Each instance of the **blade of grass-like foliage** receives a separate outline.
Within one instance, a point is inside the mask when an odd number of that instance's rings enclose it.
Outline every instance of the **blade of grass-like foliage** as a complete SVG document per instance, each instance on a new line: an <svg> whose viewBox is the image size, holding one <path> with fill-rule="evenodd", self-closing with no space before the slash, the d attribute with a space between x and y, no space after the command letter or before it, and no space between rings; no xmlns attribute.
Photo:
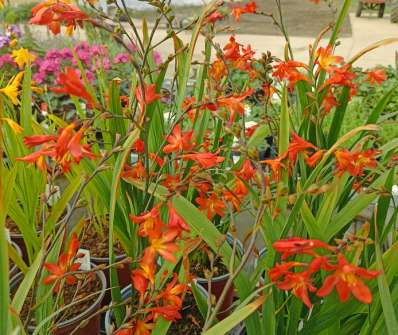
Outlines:
<svg viewBox="0 0 398 335"><path fill-rule="evenodd" d="M110 209L109 218L109 265L113 264L115 259L114 254L113 242L114 240L113 234L114 226L116 202L117 202L118 189L120 185L120 176L123 170L123 167L127 160L131 150L133 143L138 139L140 130L136 129L129 135L127 139L124 143L122 152L118 156L114 169L112 181L111 193L109 211ZM117 303L122 299L118 283L118 278L116 270L113 266L110 269L110 281L112 300ZM123 320L123 311L121 307L113 309L113 312L116 319L117 325L120 326Z"/></svg>
<svg viewBox="0 0 398 335"><path fill-rule="evenodd" d="M213 0L204 8L198 20L193 29L191 40L188 49L185 53L184 61L181 64L182 66L178 68L179 82L177 95L176 100L177 107L181 113L181 107L186 96L187 85L190 73L191 66L196 44L202 28L203 22L208 12L215 4L217 0Z"/></svg>
<svg viewBox="0 0 398 335"><path fill-rule="evenodd" d="M269 126L267 125L260 125L254 132L252 136L249 139L247 145L248 150L249 150L256 147L261 144L264 143L264 138L266 138L270 133Z"/></svg>
<svg viewBox="0 0 398 335"><path fill-rule="evenodd" d="M398 38L388 38L383 40L373 43L356 54L350 59L348 63L351 64L352 64L356 61L361 57L367 53L380 47L383 46L394 43L398 43Z"/></svg>
<svg viewBox="0 0 398 335"><path fill-rule="evenodd" d="M381 271L377 279L379 289L381 304L382 305L385 322L386 327L389 335L394 335L398 334L398 322L396 316L396 314L391 296L390 290L384 269L382 255L379 244L377 230L377 226L375 226L376 232L375 248L376 254L376 262L377 270Z"/></svg>
<svg viewBox="0 0 398 335"><path fill-rule="evenodd" d="M226 318L218 323L214 326L208 330L201 335L218 335L225 334L236 326L248 317L253 313L265 302L266 295L261 296L251 303L245 306L246 307L239 308Z"/></svg>
<svg viewBox="0 0 398 335"><path fill-rule="evenodd" d="M30 66L26 66L24 73L23 84L22 82L21 105L21 125L24 129L24 135L32 135L32 104L31 75L31 71Z"/></svg>
<svg viewBox="0 0 398 335"><path fill-rule="evenodd" d="M28 294L34 282L41 265L44 253L42 249L38 253L35 260L29 268L28 272L25 275L23 280L19 286L13 298L12 303L13 308L17 313L21 312L23 305Z"/></svg>
<svg viewBox="0 0 398 335"><path fill-rule="evenodd" d="M368 207L371 202L378 198L378 194L372 193L374 194L361 194L356 197L355 200L351 201L338 213L334 216L326 230L326 241L328 241L347 225L360 213L366 208ZM388 171L386 171L370 185L370 188L377 187L384 185L388 175Z"/></svg>
<svg viewBox="0 0 398 335"><path fill-rule="evenodd" d="M379 117L384 110L387 105L390 101L393 95L396 91L398 87L398 85L394 85L379 101L369 116L366 122L366 124L376 124L379 119Z"/></svg>
<svg viewBox="0 0 398 335"><path fill-rule="evenodd" d="M343 122L349 100L350 92L350 88L346 87L344 87L340 97L338 106L335 111L334 114L329 130L328 141L328 146L330 147L335 143L339 136L339 135Z"/></svg>

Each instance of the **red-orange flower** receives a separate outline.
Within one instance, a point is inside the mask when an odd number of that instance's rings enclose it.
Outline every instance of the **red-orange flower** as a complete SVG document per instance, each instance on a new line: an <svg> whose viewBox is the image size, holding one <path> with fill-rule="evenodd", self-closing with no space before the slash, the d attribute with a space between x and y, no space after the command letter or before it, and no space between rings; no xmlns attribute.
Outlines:
<svg viewBox="0 0 398 335"><path fill-rule="evenodd" d="M253 178L256 172L256 170L250 160L246 159L242 165L240 169L237 174L239 177L247 181L248 181Z"/></svg>
<svg viewBox="0 0 398 335"><path fill-rule="evenodd" d="M43 280L43 284L47 285L51 284L55 282L54 292L58 292L60 288L61 281L64 277L66 284L70 285L74 285L78 279L73 275L68 275L68 272L72 272L76 271L80 268L81 264L73 262L76 257L76 254L79 248L79 242L76 234L73 234L70 243L66 252L60 255L59 260L57 264L49 263L44 263L44 268L46 268L51 274Z"/></svg>
<svg viewBox="0 0 398 335"><path fill-rule="evenodd" d="M145 151L145 144L143 140L142 139L138 139L133 143L132 148L132 149L138 153L144 153Z"/></svg>
<svg viewBox="0 0 398 335"><path fill-rule="evenodd" d="M324 112L324 114L328 114L333 108L338 106L339 104L336 99L332 91L333 90L328 90L322 101L321 106L323 108Z"/></svg>
<svg viewBox="0 0 398 335"><path fill-rule="evenodd" d="M145 86L144 90L144 94L143 94L141 86L137 87L135 92L136 98L140 106L141 110L143 110L145 105L148 105L159 99L161 96L160 94L156 93L156 84L150 84L152 85Z"/></svg>
<svg viewBox="0 0 398 335"><path fill-rule="evenodd" d="M243 102L246 98L252 95L254 91L253 89L248 89L247 91L241 94L237 95L236 94L231 96L225 97L220 97L217 99L217 103L219 107L226 107L228 110L230 114L229 122L231 122L232 123L235 119L235 115L238 114L242 116L244 114L245 108Z"/></svg>
<svg viewBox="0 0 398 335"><path fill-rule="evenodd" d="M224 210L225 212L226 207L224 201L218 197L215 193L213 193L208 197L202 195L196 198L195 200L199 205L201 210L205 212L209 220L213 219L215 215L220 215L218 216L223 217L225 214Z"/></svg>
<svg viewBox="0 0 398 335"><path fill-rule="evenodd" d="M123 179L127 179L140 180L146 177L146 171L144 166L141 160L140 160L133 166L131 166L126 164L122 173L121 176Z"/></svg>
<svg viewBox="0 0 398 335"><path fill-rule="evenodd" d="M281 80L288 80L288 88L292 91L297 81L305 81L310 82L309 78L302 73L298 71L298 68L304 67L305 69L306 65L305 64L297 61L288 60L290 61L282 61L277 64L273 66L274 70L272 76Z"/></svg>
<svg viewBox="0 0 398 335"><path fill-rule="evenodd" d="M292 262L287 262L279 264L277 262L274 267L268 271L268 275L270 280L274 282L278 281L279 279L287 274L291 268L299 266L305 266L306 264L305 263L290 261Z"/></svg>
<svg viewBox="0 0 398 335"><path fill-rule="evenodd" d="M329 75L329 77L321 87L321 90L330 85L341 86L345 86L354 89L356 88L355 82L354 84L352 80L356 78L356 74L352 72L351 65L347 64L341 67L330 67L328 71Z"/></svg>
<svg viewBox="0 0 398 335"><path fill-rule="evenodd" d="M330 44L325 48L321 47L317 50L316 55L317 53L317 60L316 62L322 69L327 70L336 65L340 64L344 61L344 57L338 56L333 55L333 48Z"/></svg>
<svg viewBox="0 0 398 335"><path fill-rule="evenodd" d="M309 308L311 308L312 304L309 298L308 291L314 292L318 289L312 285L311 278L311 273L305 271L303 272L290 272L284 275L284 279L276 284L278 288L288 291L291 290L293 295L302 300L305 305Z"/></svg>
<svg viewBox="0 0 398 335"><path fill-rule="evenodd" d="M212 23L212 24L216 23L216 22L224 19L225 17L226 16L222 14L218 11L214 11L214 12L207 16L205 20L206 23Z"/></svg>
<svg viewBox="0 0 398 335"><path fill-rule="evenodd" d="M149 308L145 310L145 311L153 314L153 318L156 319L160 316L169 321L175 321L179 319L182 317L179 311L180 311L181 307L172 305L168 305L166 306L161 306Z"/></svg>
<svg viewBox="0 0 398 335"><path fill-rule="evenodd" d="M61 94L65 94L77 97L87 101L91 106L95 105L95 101L91 94L87 90L77 71L71 67L66 67L64 72L59 73L57 80L57 83L62 86L50 88L50 90L56 93Z"/></svg>
<svg viewBox="0 0 398 335"><path fill-rule="evenodd" d="M312 149L317 150L316 146L300 137L299 135L294 132L291 132L292 139L289 144L288 150L289 158L290 162L293 164L296 162L298 153L303 152L304 152L308 149Z"/></svg>
<svg viewBox="0 0 398 335"><path fill-rule="evenodd" d="M232 12L232 14L237 22L241 21L240 20L240 16L243 14L251 14L256 13L257 7L256 3L253 1L248 3L243 6L237 6L233 7Z"/></svg>
<svg viewBox="0 0 398 335"><path fill-rule="evenodd" d="M197 153L185 154L181 156L184 160L191 160L195 161L203 168L210 168L215 166L221 163L226 159L222 156L218 156L218 152L214 153L206 152L201 152Z"/></svg>
<svg viewBox="0 0 398 335"><path fill-rule="evenodd" d="M316 165L322 158L325 152L325 150L319 150L310 156L305 159L308 166L312 168L316 166Z"/></svg>
<svg viewBox="0 0 398 335"><path fill-rule="evenodd" d="M209 76L216 81L220 81L223 77L227 75L228 73L226 66L223 60L219 59L216 59L212 64L209 69L208 72L209 72Z"/></svg>
<svg viewBox="0 0 398 335"><path fill-rule="evenodd" d="M321 248L331 250L332 248L327 244L319 240L298 238L299 237L296 237L277 241L272 245L274 249L278 252L282 254L281 258L283 260L292 255L299 254L306 254L315 256L317 255L314 249Z"/></svg>
<svg viewBox="0 0 398 335"><path fill-rule="evenodd" d="M259 162L266 164L270 166L272 173L272 179L277 182L280 180L281 172L282 168L283 169L287 167L283 164L283 160L286 159L286 155L283 155L283 156L275 158L276 159L269 159L261 161Z"/></svg>
<svg viewBox="0 0 398 335"><path fill-rule="evenodd" d="M28 147L32 147L38 144L43 144L43 147L37 151L24 157L17 158L18 161L22 161L30 163L35 163L43 170L47 170L47 165L45 161L45 157L52 158L57 163L58 163L64 172L68 172L72 163L79 164L82 158L87 158L92 159L96 158L96 155L92 153L89 145L81 143L85 128L81 128L78 132L74 133L75 124L72 123L68 126L59 132L58 136L44 135L25 137L24 142Z"/></svg>
<svg viewBox="0 0 398 335"><path fill-rule="evenodd" d="M187 287L186 285L182 284L177 284L177 279L178 281L177 275L178 274L174 273L172 281L166 285L166 287L160 292L158 294L155 298L155 301L163 301L163 303L180 307L182 307L182 300L181 295L186 291Z"/></svg>
<svg viewBox="0 0 398 335"><path fill-rule="evenodd" d="M146 254L144 251L144 255L140 262L140 267L131 271L131 279L134 287L140 294L142 300L147 288L149 283L154 284L156 267L151 254L147 252Z"/></svg>
<svg viewBox="0 0 398 335"><path fill-rule="evenodd" d="M342 254L338 254L338 264L332 267L335 272L327 277L326 277L322 287L318 290L317 295L321 297L329 295L335 287L341 302L345 302L349 299L351 292L357 300L365 304L370 304L372 301L372 295L370 290L363 282L361 278L366 279L372 279L378 276L381 272L377 271L372 271L359 267L353 265L348 262Z"/></svg>
<svg viewBox="0 0 398 335"><path fill-rule="evenodd" d="M150 235L154 230L158 230L161 224L160 214L158 206L156 206L149 211L138 216L134 216L130 214L130 220L135 223L139 225L139 229L138 234L142 237L146 237Z"/></svg>
<svg viewBox="0 0 398 335"><path fill-rule="evenodd" d="M189 232L190 228L187 224L185 220L178 214L172 203L173 202L168 202L169 218L168 222L168 226L173 229L177 229L181 231L181 230Z"/></svg>
<svg viewBox="0 0 398 335"><path fill-rule="evenodd" d="M180 124L177 124L174 128L171 134L166 139L169 144L165 145L163 149L163 153L168 153L182 151L186 151L191 150L193 145L192 143L192 139L193 131L183 132L181 130Z"/></svg>
<svg viewBox="0 0 398 335"><path fill-rule="evenodd" d="M362 152L351 152L346 149L342 150L337 150L335 153L337 173L340 176L344 174L344 172L348 172L350 175L355 177L363 175L366 168L374 169L377 165L377 161L375 157L377 155L381 152L380 151L372 149L367 150Z"/></svg>
<svg viewBox="0 0 398 335"><path fill-rule="evenodd" d="M155 260L156 253L163 257L166 260L174 263L176 262L176 258L174 254L179 250L178 246L174 242L176 238L179 235L180 231L179 229L166 228L168 229L162 232L161 233L160 229L156 229L148 235L150 244L145 250L148 254L148 258L153 257Z"/></svg>
<svg viewBox="0 0 398 335"><path fill-rule="evenodd" d="M42 25L46 25L52 33L56 35L60 33L61 29L61 25L65 25L67 28L67 33L71 34L77 25L82 26L82 22L89 20L88 15L84 13L77 7L69 3L69 1L55 0L47 0L42 2L35 6L32 10L32 14L33 16L30 21L31 24Z"/></svg>
<svg viewBox="0 0 398 335"><path fill-rule="evenodd" d="M373 87L376 83L379 85L380 85L387 79L387 75L384 69L382 68L378 68L380 69L376 69L364 72L367 76L364 81L366 81L370 83Z"/></svg>

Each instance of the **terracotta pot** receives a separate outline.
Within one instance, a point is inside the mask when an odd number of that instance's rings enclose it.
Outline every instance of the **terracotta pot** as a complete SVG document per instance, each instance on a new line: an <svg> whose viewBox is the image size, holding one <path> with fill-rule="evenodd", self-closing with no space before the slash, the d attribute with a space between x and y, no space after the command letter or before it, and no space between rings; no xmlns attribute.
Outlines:
<svg viewBox="0 0 398 335"><path fill-rule="evenodd" d="M131 283L130 274L130 269L129 264L123 264L123 267L117 269L118 278L120 287L123 288L127 286ZM91 262L98 266L98 265L102 264L109 265L109 258L103 258L95 257L91 256ZM108 305L112 301L111 295L111 291L112 290L108 289L102 302L102 306ZM110 272L108 268L104 272L106 279L107 284L107 288L110 288ZM127 257L126 255L120 255L115 257L116 262L121 261Z"/></svg>
<svg viewBox="0 0 398 335"><path fill-rule="evenodd" d="M105 316L105 321L104 323L105 327L102 332L103 334L108 335L112 335L112 320L113 318L112 313L112 309L108 310ZM126 287L121 291L122 299L125 300L132 296L132 286L130 285ZM207 300L208 294L208 293L202 286L197 283L197 280L194 280L194 284L198 289L205 299Z"/></svg>
<svg viewBox="0 0 398 335"><path fill-rule="evenodd" d="M83 311L78 315L69 320L64 321L56 325L57 329L53 333L52 335L68 335L78 327L81 322L87 319L86 323L73 334L78 335L95 335L100 334L100 313L93 317L89 317L100 309L102 301L105 295L106 287L106 279L104 273L101 271L97 271L96 274L101 283L101 292L96 300L90 307ZM23 274L19 272L11 281L11 289L15 288L23 279ZM28 330L31 335L35 331L35 327L29 325ZM92 264L93 268L96 264Z"/></svg>
<svg viewBox="0 0 398 335"><path fill-rule="evenodd" d="M10 237L12 241L16 243L21 250L23 259L28 265L29 262L28 255L24 239L23 234L10 232ZM65 212L66 212L64 216L60 221L56 223L55 227L58 227L63 224L69 214L71 210L71 208L69 204L66 205ZM37 231L36 229L36 234L39 235L41 234L42 230L38 229Z"/></svg>
<svg viewBox="0 0 398 335"><path fill-rule="evenodd" d="M13 264L11 268L10 269L9 274L9 278L13 278L19 271L19 267L18 269L17 265ZM15 249L19 256L20 255L22 258L22 251L18 245L14 242L11 241L11 244L14 249Z"/></svg>
<svg viewBox="0 0 398 335"><path fill-rule="evenodd" d="M227 293L219 312L217 315L218 320L222 320L231 314L233 306L233 302L235 297L235 290L233 285L231 285L227 292ZM211 293L215 296L217 300L219 299L229 278L230 274L228 273L223 275L211 278ZM208 288L208 279L199 277L195 279L207 292ZM237 239L237 250L241 257L243 254L243 246L241 242ZM227 234L227 241L231 246L235 240L231 235Z"/></svg>

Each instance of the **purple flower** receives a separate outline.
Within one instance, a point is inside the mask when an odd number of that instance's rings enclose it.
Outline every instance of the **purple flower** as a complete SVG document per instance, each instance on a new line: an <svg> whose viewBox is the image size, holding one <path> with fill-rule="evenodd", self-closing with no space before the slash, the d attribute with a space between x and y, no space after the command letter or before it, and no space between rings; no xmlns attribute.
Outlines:
<svg viewBox="0 0 398 335"><path fill-rule="evenodd" d="M10 38L7 36L0 36L0 48L3 48L4 46L8 46L10 41Z"/></svg>
<svg viewBox="0 0 398 335"><path fill-rule="evenodd" d="M120 53L116 55L114 61L115 64L125 64L129 62L129 55L126 53Z"/></svg>
<svg viewBox="0 0 398 335"><path fill-rule="evenodd" d="M7 27L7 30L6 35L9 37L13 37L18 38L22 36L22 34L20 28L16 25L11 25Z"/></svg>

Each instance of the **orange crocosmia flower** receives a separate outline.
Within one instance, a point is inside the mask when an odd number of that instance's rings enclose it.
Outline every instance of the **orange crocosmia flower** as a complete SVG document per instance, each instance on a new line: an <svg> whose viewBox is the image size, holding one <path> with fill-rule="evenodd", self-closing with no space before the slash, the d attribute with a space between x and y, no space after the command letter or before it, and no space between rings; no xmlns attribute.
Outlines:
<svg viewBox="0 0 398 335"><path fill-rule="evenodd" d="M289 273L291 268L299 266L304 266L307 264L299 262L292 261L290 262L285 262L280 264L276 263L274 267L268 271L268 274L269 278L272 282L276 282L282 277Z"/></svg>
<svg viewBox="0 0 398 335"><path fill-rule="evenodd" d="M174 242L175 238L179 235L180 231L181 230L173 228L169 228L163 232L155 231L150 233L149 237L149 241L150 245L147 248L148 255L152 255L154 258L157 252L161 256L166 260L175 264L176 260L174 253L179 250L178 246Z"/></svg>
<svg viewBox="0 0 398 335"><path fill-rule="evenodd" d="M46 25L52 33L56 35L60 33L61 29L61 25L66 25L68 34L71 34L78 24L81 28L83 21L89 21L90 19L88 15L83 12L77 7L64 0L46 0L36 5L32 10L32 17L30 20L30 24L42 25Z"/></svg>
<svg viewBox="0 0 398 335"><path fill-rule="evenodd" d="M256 3L254 1L248 3L243 6L237 6L233 7L232 12L232 14L237 22L241 21L240 20L240 16L243 14L251 14L256 13L257 7Z"/></svg>
<svg viewBox="0 0 398 335"><path fill-rule="evenodd" d="M262 87L263 92L267 100L270 100L272 97L277 91L277 89L269 83L265 83L267 84L263 84Z"/></svg>
<svg viewBox="0 0 398 335"><path fill-rule="evenodd" d="M387 75L384 69L380 68L379 69L375 69L370 71L366 71L364 72L367 76L365 80L363 81L369 82L373 87L376 83L379 85L380 85L387 79Z"/></svg>
<svg viewBox="0 0 398 335"><path fill-rule="evenodd" d="M127 163L124 167L124 170L121 176L123 179L127 179L140 180L145 178L146 176L146 171L144 166L141 160L138 160L136 164L133 166L127 165Z"/></svg>
<svg viewBox="0 0 398 335"><path fill-rule="evenodd" d="M191 150L193 145L192 143L192 139L193 131L183 132L181 130L180 124L177 124L174 128L171 134L172 135L167 136L166 139L169 144L165 145L163 149L163 152L167 154L173 152L175 152Z"/></svg>
<svg viewBox="0 0 398 335"><path fill-rule="evenodd" d="M137 87L135 92L136 98L142 108L144 105L148 105L160 99L161 95L157 93L156 92L156 84L150 84L152 85L145 86L144 90L144 94L143 94L141 86ZM145 93L145 98L144 96Z"/></svg>
<svg viewBox="0 0 398 335"><path fill-rule="evenodd" d="M168 202L169 217L168 221L168 225L170 228L177 229L181 231L185 231L190 232L190 228L187 224L185 220L178 214L171 201Z"/></svg>
<svg viewBox="0 0 398 335"><path fill-rule="evenodd" d="M92 153L89 145L81 143L85 128L81 128L78 132L74 133L75 124L72 123L68 126L59 132L58 136L48 135L36 135L24 138L25 144L30 148L37 145L44 145L41 149L31 154L24 157L17 158L18 161L22 161L32 163L36 162L38 166L44 167L43 163L46 156L55 160L65 173L69 171L72 163L79 164L82 158L87 158L92 159L96 158L96 155Z"/></svg>
<svg viewBox="0 0 398 335"><path fill-rule="evenodd" d="M157 320L156 319L161 316L165 319L173 322L179 319L182 317L179 311L182 309L178 306L172 305L168 305L166 306L161 306L145 309L145 312L152 313L153 315L153 319Z"/></svg>
<svg viewBox="0 0 398 335"><path fill-rule="evenodd" d="M154 282L156 267L155 263L151 260L147 261L145 259L145 254L143 259L140 263L140 268L131 271L131 278L134 288L140 293L141 297L144 296L148 286L148 283L154 284Z"/></svg>
<svg viewBox="0 0 398 335"><path fill-rule="evenodd" d="M217 104L219 107L223 107L227 108L230 114L229 122L231 122L232 123L235 119L235 115L237 114L242 116L245 112L245 108L243 102L246 98L252 95L254 91L253 89L248 89L247 91L239 95L234 95L227 97L219 97L217 100Z"/></svg>
<svg viewBox="0 0 398 335"><path fill-rule="evenodd" d="M178 278L176 272L175 274L174 272L172 281L166 285L166 287L160 292L158 294L155 298L155 301L163 301L164 304L172 305L176 306L181 307L183 302L181 296L187 289L187 286L183 284L177 284L177 282Z"/></svg>
<svg viewBox="0 0 398 335"><path fill-rule="evenodd" d="M219 59L216 59L212 64L209 69L209 76L216 81L220 81L223 77L227 76L228 72L225 64L223 60Z"/></svg>
<svg viewBox="0 0 398 335"><path fill-rule="evenodd" d="M138 233L140 237L145 237L149 236L152 231L157 230L158 230L161 224L161 220L160 215L159 208L160 207L156 206L149 211L138 216L134 216L130 214L129 217L132 222L137 224L139 225L139 229Z"/></svg>
<svg viewBox="0 0 398 335"><path fill-rule="evenodd" d="M196 202L199 206L201 211L205 212L209 220L213 219L215 215L220 215L218 216L222 217L226 214L225 213L226 206L223 200L218 197L215 193L213 193L208 197L201 195L195 199Z"/></svg>
<svg viewBox="0 0 398 335"><path fill-rule="evenodd" d="M272 179L277 182L280 180L281 170L287 167L283 164L283 160L287 159L286 158L286 155L284 155L273 159L269 159L261 161L259 162L262 163L267 164L271 168L272 174Z"/></svg>
<svg viewBox="0 0 398 335"><path fill-rule="evenodd" d="M316 146L300 137L297 133L293 132L291 132L292 139L290 143L289 144L288 150L289 158L290 162L293 164L296 162L298 153L303 152L304 152L308 149L312 149L316 150L318 149Z"/></svg>
<svg viewBox="0 0 398 335"><path fill-rule="evenodd" d="M322 158L325 152L325 150L319 150L310 156L305 159L306 162L308 166L312 168L316 166L316 165Z"/></svg>
<svg viewBox="0 0 398 335"><path fill-rule="evenodd" d="M364 283L361 278L370 280L377 277L380 273L379 271L371 271L364 268L358 267L349 263L342 254L338 254L338 263L332 267L334 271L334 273L326 277L322 287L317 292L317 296L324 297L330 294L335 287L341 302L345 302L349 299L351 292L356 299L365 304L370 304L372 301L372 295L370 290Z"/></svg>
<svg viewBox="0 0 398 335"><path fill-rule="evenodd" d="M278 252L282 254L281 259L283 260L292 255L299 254L306 254L314 256L318 256L314 250L315 249L321 248L329 250L335 250L331 246L319 240L298 238L299 237L296 237L277 241L272 245L274 249Z"/></svg>
<svg viewBox="0 0 398 335"><path fill-rule="evenodd" d="M330 90L328 90L328 91L323 99L321 106L323 109L325 114L328 114L333 108L338 106L339 104L336 99L332 91Z"/></svg>
<svg viewBox="0 0 398 335"><path fill-rule="evenodd" d="M301 67L306 68L306 64L296 61L289 60L285 62L282 61L273 66L274 70L272 76L280 80L287 80L289 84L288 83L288 87L291 91L298 81L305 81L310 82L309 78L302 73L297 70Z"/></svg>
<svg viewBox="0 0 398 335"><path fill-rule="evenodd" d="M209 168L213 167L217 165L225 160L225 158L221 156L218 156L218 152L214 153L206 152L199 152L201 153L197 153L185 154L181 156L184 160L192 160L197 162L201 167L206 169Z"/></svg>
<svg viewBox="0 0 398 335"><path fill-rule="evenodd" d="M311 308L312 304L309 298L308 291L314 292L318 289L312 285L310 276L311 274L305 271L303 272L295 272L287 273L284 277L284 279L277 283L277 287L283 290L289 291L291 290L293 295L302 300L305 305L309 308Z"/></svg>
<svg viewBox="0 0 398 335"><path fill-rule="evenodd" d="M355 89L357 84L353 83L353 79L357 77L355 73L352 72L351 65L347 64L341 67L331 67L328 69L329 77L321 87L321 90L331 85L337 86L341 86L350 87L350 88Z"/></svg>
<svg viewBox="0 0 398 335"><path fill-rule="evenodd" d="M211 23L213 24L224 19L225 17L226 16L222 14L218 11L214 11L214 12L207 16L205 20L205 23Z"/></svg>
<svg viewBox="0 0 398 335"><path fill-rule="evenodd" d="M55 282L54 292L58 292L60 288L61 280L65 278L66 284L70 285L74 285L77 281L76 277L72 275L68 275L68 272L72 272L76 271L80 268L81 264L73 262L76 257L76 254L79 248L79 242L76 234L73 234L70 243L66 252L60 255L59 260L57 264L49 263L44 263L44 268L48 270L51 274L43 280L43 285L49 285Z"/></svg>
<svg viewBox="0 0 398 335"><path fill-rule="evenodd" d="M133 331L132 335L151 335L153 330L155 326L153 323L148 322L148 320L137 320L133 329Z"/></svg>
<svg viewBox="0 0 398 335"><path fill-rule="evenodd" d="M143 140L142 139L138 139L133 143L132 148L133 150L138 153L144 153L145 151L145 144Z"/></svg>
<svg viewBox="0 0 398 335"><path fill-rule="evenodd" d="M330 44L325 48L321 47L316 51L317 58L316 62L322 69L327 70L336 65L340 64L344 61L344 57L338 56L333 55L333 48Z"/></svg>
<svg viewBox="0 0 398 335"><path fill-rule="evenodd" d="M87 101L89 105L93 106L95 105L95 101L91 94L87 90L77 71L71 67L66 67L64 72L62 72L58 75L57 82L61 87L54 87L49 89L56 93L61 94L65 94L77 97Z"/></svg>
<svg viewBox="0 0 398 335"><path fill-rule="evenodd" d="M253 165L249 159L246 159L242 165L240 169L237 174L239 177L247 181L248 181L253 178L256 172L256 170Z"/></svg>
<svg viewBox="0 0 398 335"><path fill-rule="evenodd" d="M351 152L345 149L343 150L337 150L335 153L337 173L340 176L344 174L344 172L348 172L350 175L355 177L363 175L366 168L374 169L377 165L377 161L375 157L377 155L381 152L380 151L372 149L367 150L362 152Z"/></svg>
<svg viewBox="0 0 398 335"><path fill-rule="evenodd" d="M241 55L240 50L242 46L242 44L237 43L235 37L233 36L231 36L229 40L229 43L226 44L223 49L224 53L223 54L223 58L226 60L235 61L241 58Z"/></svg>

